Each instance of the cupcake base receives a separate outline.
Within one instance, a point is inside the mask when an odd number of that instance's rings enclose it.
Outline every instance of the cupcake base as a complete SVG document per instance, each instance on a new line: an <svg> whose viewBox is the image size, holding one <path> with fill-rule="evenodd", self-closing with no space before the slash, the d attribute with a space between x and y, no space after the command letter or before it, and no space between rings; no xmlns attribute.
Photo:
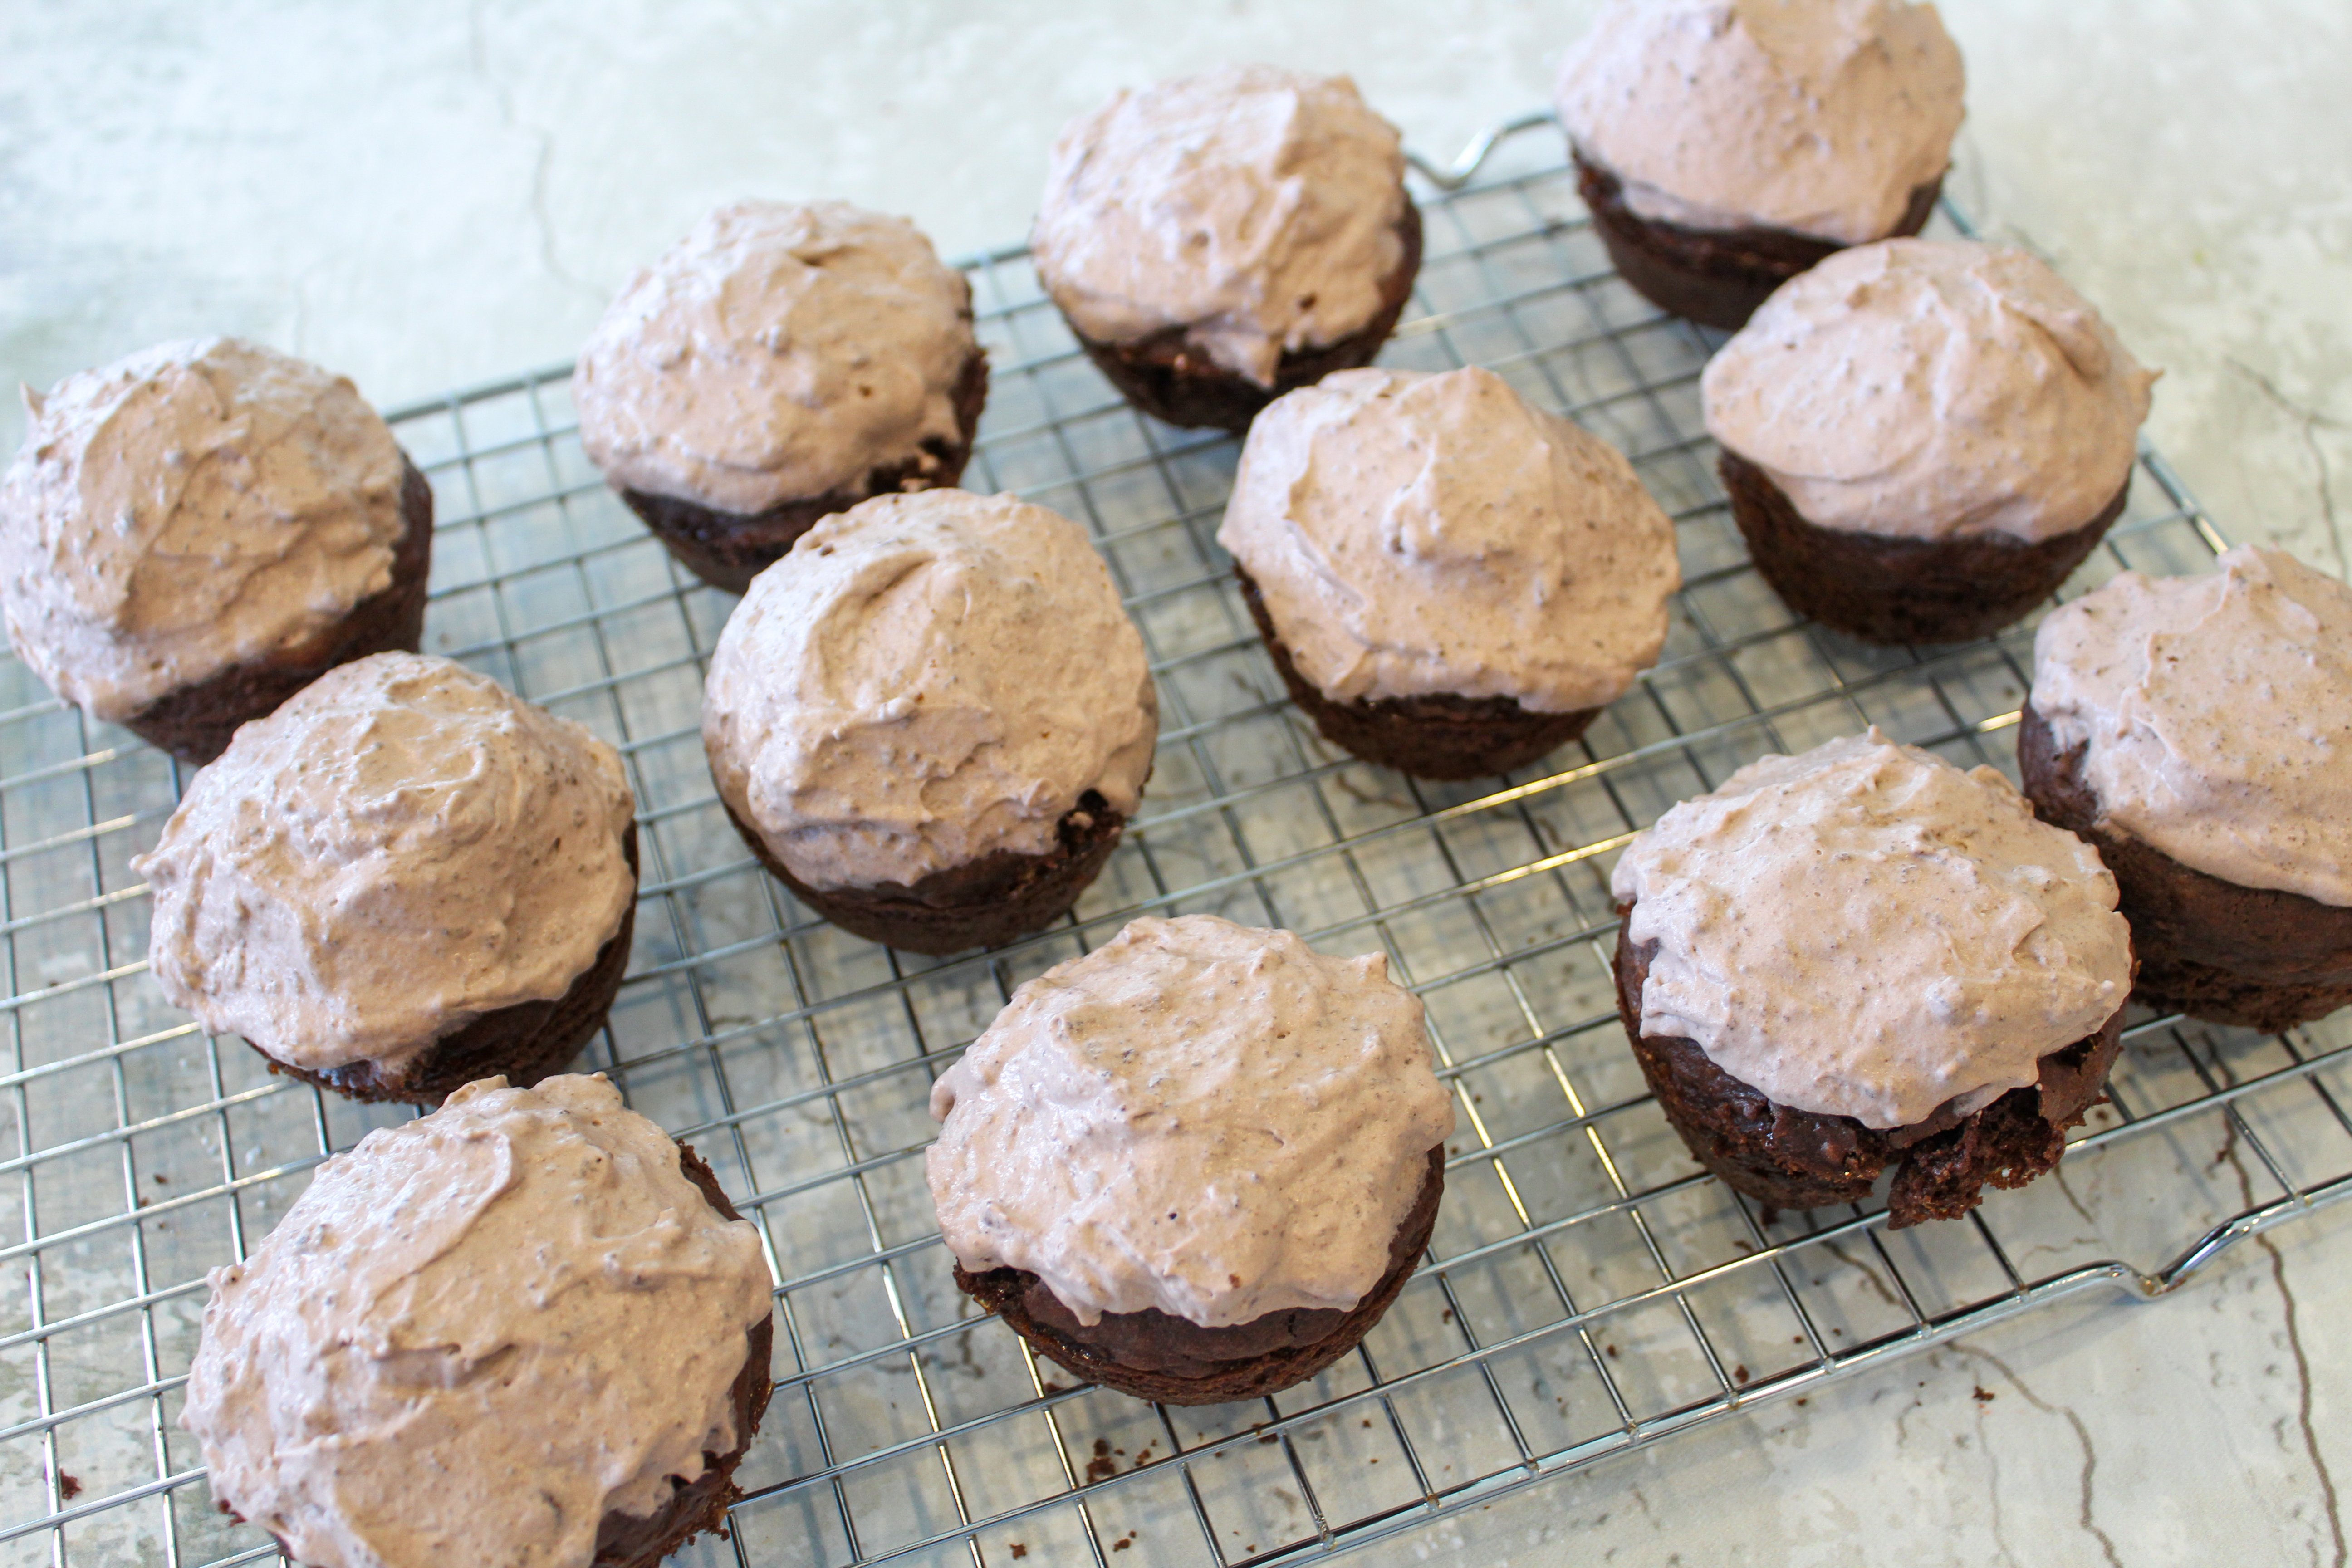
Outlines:
<svg viewBox="0 0 2352 1568"><path fill-rule="evenodd" d="M1759 573L1791 608L1824 625L1865 641L1889 646L1964 642L1992 635L2023 617L2050 597L2100 542L2125 508L2130 481L2088 523L2032 543L2000 534L1924 540L1824 528L1805 520L1769 474L1741 456L1725 449L1717 466L1733 513Z"/></svg>
<svg viewBox="0 0 2352 1568"><path fill-rule="evenodd" d="M727 804L729 818L766 870L822 918L857 935L894 948L935 956L1000 944L1041 929L1066 912L1097 875L1123 835L1126 816L1109 808L1100 795L1089 790L1058 825L1056 847L1039 855L996 850L973 862L930 874L913 884L886 883L867 888L813 889L790 874L755 829Z"/></svg>
<svg viewBox="0 0 2352 1568"><path fill-rule="evenodd" d="M434 516L433 494L424 476L404 455L400 510L406 529L394 549L391 583L385 589L357 603L345 616L305 641L226 668L163 698L123 723L134 734L186 763L200 765L216 759L242 723L266 716L331 668L383 651L418 651L426 602Z"/></svg>
<svg viewBox="0 0 2352 1568"><path fill-rule="evenodd" d="M522 1003L483 1014L391 1070L370 1059L322 1069L286 1064L255 1044L271 1070L364 1102L397 1101L436 1107L449 1092L478 1079L503 1074L513 1087L528 1088L567 1067L604 1024L625 972L633 939L635 907L633 899L616 932L599 950L594 961L559 999ZM624 850L634 879L639 864L636 826L632 822L624 837Z"/></svg>
<svg viewBox="0 0 2352 1568"><path fill-rule="evenodd" d="M1895 1168L1886 1201L1891 1228L1961 1216L1981 1203L1983 1186L2018 1188L2059 1164L2066 1133L2103 1097L2107 1074L2121 1049L2122 1008L2093 1035L2042 1058L2037 1087L2013 1089L1969 1115L1955 1115L1948 1104L1913 1126L1885 1131L1867 1128L1855 1119L1803 1111L1780 1104L1716 1065L1697 1044L1685 1037L1647 1037L1641 1030L1641 994L1655 944L1636 950L1620 931L1614 965L1619 1010L1638 1063L1662 1110L1696 1159L1732 1187L1775 1209L1803 1210L1866 1200L1883 1170Z"/></svg>
<svg viewBox="0 0 2352 1568"><path fill-rule="evenodd" d="M1430 1240L1443 1192L1444 1149L1432 1148L1419 1194L1391 1241L1388 1270L1354 1308L1280 1311L1238 1325L1208 1329L1159 1310L1106 1314L1087 1327L1031 1272L1008 1268L973 1274L958 1266L953 1273L960 1288L1013 1329L1039 1352L1084 1380L1147 1400L1182 1405L1219 1404L1271 1394L1312 1377L1357 1346L1399 1295Z"/></svg>
<svg viewBox="0 0 2352 1568"><path fill-rule="evenodd" d="M1618 175L1575 155L1580 192L1616 270L1636 291L1669 313L1726 331L1738 331L1775 289L1846 246L1769 226L1718 231L1695 229L1638 216L1625 202ZM1885 238L1916 236L1931 216L1942 186L1940 178L1915 188L1896 227Z"/></svg>
<svg viewBox="0 0 2352 1568"><path fill-rule="evenodd" d="M1559 713L1530 711L1510 698L1437 695L1397 699L1335 700L1298 673L1268 614L1257 585L1244 569L1235 566L1244 599L1280 677L1297 705L1311 717L1324 738L1365 760L1417 776L1440 780L1465 780L1487 776L1530 763L1581 736L1602 710L1596 708Z"/></svg>
<svg viewBox="0 0 2352 1568"><path fill-rule="evenodd" d="M919 455L873 468L859 485L845 485L814 498L788 500L751 514L722 511L689 500L622 489L618 494L678 562L709 584L740 595L758 574L787 553L797 540L824 516L842 511L872 496L956 485L968 461L990 383L986 353L974 350L952 394L960 435L954 441L935 437L923 442Z"/></svg>
<svg viewBox="0 0 2352 1568"><path fill-rule="evenodd" d="M2144 841L2103 826L2098 799L2081 772L2085 746L2060 751L2045 721L2029 704L2022 714L2017 750L2025 789L2042 819L2075 833L2094 846L2119 885L2120 901L2140 963L2135 994L2153 1007L2273 1033L2320 1017L2352 1002L2352 909L2330 906L2289 891L2247 888L2189 867Z"/></svg>
<svg viewBox="0 0 2352 1568"><path fill-rule="evenodd" d="M1265 387L1219 364L1188 342L1185 328L1172 327L1137 341L1115 344L1096 340L1070 326L1089 358L1137 408L1164 422L1185 427L1215 427L1242 435L1260 411L1284 393L1314 384L1333 372L1368 365L1391 333L1410 296L1421 260L1423 237L1420 212L1408 197L1396 228L1404 247L1402 263L1381 284L1381 309L1362 329L1328 346L1284 353L1278 362L1273 385Z"/></svg>
<svg viewBox="0 0 2352 1568"><path fill-rule="evenodd" d="M762 1319L747 1331L747 1357L731 1390L738 1442L724 1456L704 1450L705 1471L691 1483L674 1482L671 1500L650 1517L608 1511L599 1526L592 1568L653 1568L698 1532L723 1529L727 1510L742 1494L731 1479L752 1440L772 1394L772 1316ZM688 1144L678 1143L681 1173L700 1190L713 1210L730 1221L740 1218L709 1167Z"/></svg>

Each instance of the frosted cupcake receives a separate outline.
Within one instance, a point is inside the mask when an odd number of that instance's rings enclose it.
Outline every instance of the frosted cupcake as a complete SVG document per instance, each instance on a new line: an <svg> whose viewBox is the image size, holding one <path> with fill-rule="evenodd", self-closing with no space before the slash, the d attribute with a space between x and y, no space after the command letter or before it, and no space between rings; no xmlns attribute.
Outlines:
<svg viewBox="0 0 2352 1568"><path fill-rule="evenodd" d="M1421 217L1402 187L1403 162L1398 132L1366 106L1350 80L1251 65L1230 67L1119 94L1068 126L1057 141L1030 247L1041 280L1092 360L1139 409L1174 424L1240 430L1277 395L1370 361L1395 326L1419 268Z"/></svg>
<svg viewBox="0 0 2352 1568"><path fill-rule="evenodd" d="M584 448L615 489L680 562L713 585L739 594L818 519L875 495L955 484L968 458L987 390L987 359L974 340L969 284L910 223L839 203L743 202L715 209L656 263L631 279L583 350L572 384Z"/></svg>
<svg viewBox="0 0 2352 1568"><path fill-rule="evenodd" d="M1964 67L1933 5L1899 0L1612 0L1564 59L1554 96L1593 221L1621 276L1660 308L1711 326L1737 330L1776 287L1846 246L1918 233L1932 211L1963 114Z"/></svg>
<svg viewBox="0 0 2352 1568"><path fill-rule="evenodd" d="M2082 838L2038 821L2019 791L1989 767L1963 773L1928 752L1893 744L1874 730L1792 757L1769 756L1736 772L1718 790L1675 806L1627 847L1611 883L1623 918L1615 959L1620 1011L1636 1057L1663 1111L1697 1160L1735 1188L1775 1208L1805 1209L1866 1199L1881 1172L1893 1168L1887 1207L1894 1227L1966 1214L1988 1186L2020 1187L2058 1163L2070 1129L2103 1094L2132 983L2131 942L2112 879Z"/></svg>
<svg viewBox="0 0 2352 1568"><path fill-rule="evenodd" d="M604 1024L627 963L635 896L635 803L616 752L579 725L549 714L447 659L394 652L341 666L238 734L222 757L198 773L152 851L131 863L153 889L149 962L164 996L211 1033L242 1036L278 1070L356 1099L431 1104L472 1079L500 1073L526 1086L566 1065Z"/></svg>
<svg viewBox="0 0 2352 1568"><path fill-rule="evenodd" d="M495 1078L464 1087L433 1115L374 1132L320 1167L310 1185L245 1262L214 1269L182 1422L197 1438L221 1509L269 1531L290 1558L320 1568L445 1568L453 1563L533 1563L556 1568L650 1568L696 1533L719 1528L738 1491L731 1479L771 1394L772 1283L756 1228L740 1219L705 1163L625 1105L603 1077L560 1076L527 1090Z"/></svg>
<svg viewBox="0 0 2352 1568"><path fill-rule="evenodd" d="M217 337L161 345L106 367L69 376L44 397L26 389L26 443L0 482L0 605L16 652L59 697L193 763L217 756L239 724L264 715L331 667L379 651L417 648L425 613L433 519L432 491L382 420L346 379L251 342Z"/></svg>
<svg viewBox="0 0 2352 1568"><path fill-rule="evenodd" d="M2018 743L2025 787L2043 816L2091 840L2115 875L2141 961L2137 990L2153 1005L2275 1032L2352 1003L2352 590L2278 551L2242 546L2226 552L2211 575L2152 579L2130 571L2052 613L2037 634L2033 682Z"/></svg>
<svg viewBox="0 0 2352 1568"><path fill-rule="evenodd" d="M1720 475L1759 571L1793 608L1843 632L1880 644L1944 643L1990 636L2045 602L2122 514L2155 373L2142 369L2097 312L2044 264L2024 251L1963 241L1897 240L1844 250L1780 289L1709 363L1701 380L1706 427L1721 446Z"/></svg>
<svg viewBox="0 0 2352 1568"><path fill-rule="evenodd" d="M1439 1205L1454 1106L1432 1070L1421 1002L1388 979L1382 957L1325 957L1290 933L1190 916L1134 921L1108 943L1027 983L931 1091L941 1134L926 1157L929 1181L959 1285L1052 1360L1089 1381L1165 1404L1213 1404L1268 1394L1308 1378L1355 1347L1393 1300L1428 1243Z"/></svg>
<svg viewBox="0 0 2352 1568"><path fill-rule="evenodd" d="M1370 369L1344 372L1279 399L1251 428L1218 540L1234 557L1245 596L1286 686L1327 738L1362 757L1429 778L1471 778L1526 764L1577 737L1659 657L1679 575L1673 527L1621 453L1567 420L1530 406L1492 372L1475 368L1436 374Z"/></svg>

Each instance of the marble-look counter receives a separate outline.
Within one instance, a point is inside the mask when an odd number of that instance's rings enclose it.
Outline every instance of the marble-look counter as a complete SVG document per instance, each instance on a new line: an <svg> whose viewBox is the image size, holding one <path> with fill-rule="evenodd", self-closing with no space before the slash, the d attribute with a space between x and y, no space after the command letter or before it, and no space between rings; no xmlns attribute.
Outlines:
<svg viewBox="0 0 2352 1568"><path fill-rule="evenodd" d="M1020 0L760 6L698 0L490 5L253 3L192 7L148 1L94 11L24 5L0 13L0 374L38 385L160 339L220 331L255 336L348 373L383 406L569 357L619 281L716 201L746 194L840 196L915 216L951 256L1022 236L1055 128L1116 86L1238 57L1349 70L1419 150L1443 158L1481 126L1544 102L1553 66L1590 1L1464 0L1444 11L1395 0ZM2142 1307L2100 1293L1447 1519L1371 1555L1448 1563L2347 1563L2346 1527L2333 1474L2352 1470L2352 1205L2260 1237L2179 1296ZM1990 234L2037 247L2103 308L2142 359L2166 368L2149 433L2233 537L2280 542L2331 571L2347 567L2339 518L2352 485L2352 121L2337 100L2352 54L2352 10L2336 0L1948 0L1944 10L1969 60L1970 113L1950 190ZM0 438L13 451L23 420L11 401Z"/></svg>

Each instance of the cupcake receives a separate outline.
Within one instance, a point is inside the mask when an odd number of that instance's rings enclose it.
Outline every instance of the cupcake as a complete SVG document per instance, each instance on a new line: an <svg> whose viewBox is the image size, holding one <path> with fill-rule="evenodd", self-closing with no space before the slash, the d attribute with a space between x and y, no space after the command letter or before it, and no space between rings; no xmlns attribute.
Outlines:
<svg viewBox="0 0 2352 1568"><path fill-rule="evenodd" d="M937 489L876 498L821 522L758 580L730 616L713 653L703 704L703 738L719 794L737 828L765 867L816 913L861 936L918 952L942 953L1007 942L1066 912L1109 858L1150 773L1159 721L1144 647L1104 564L1077 523L1014 498Z"/></svg>
<svg viewBox="0 0 2352 1568"><path fill-rule="evenodd" d="M2153 1005L2274 1032L2352 1003L2352 590L2278 551L2241 546L2225 553L2215 574L2151 579L2131 571L2051 614L2038 631L2032 687L2018 743L2026 790L2045 819L2088 838L2115 875L2140 961L2137 993Z"/></svg>
<svg viewBox="0 0 2352 1568"><path fill-rule="evenodd" d="M2042 263L2022 250L1958 241L1896 240L1843 251L1781 289L1710 361L1701 380L1706 426L1721 446L1720 475L1759 571L1793 608L1850 636L1886 645L1952 642L1989 636L2030 613L2089 554L2123 510L2154 374L2141 368L2096 311Z"/></svg>
<svg viewBox="0 0 2352 1568"><path fill-rule="evenodd" d="M1719 790L1676 805L1628 846L1611 884L1623 918L1614 963L1621 1016L1657 1103L1696 1158L1733 1187L1776 1209L1806 1209L1866 1199L1882 1171L1894 1168L1886 1204L1893 1226L1961 1215L1979 1204L1982 1186L2020 1187L2058 1163L2069 1129L2098 1100L2116 1054L2134 964L2114 880L2081 838L2036 820L2024 796L1990 767L1963 772L1926 751L1893 744L1874 729L1793 757L1768 756L1736 772Z"/></svg>
<svg viewBox="0 0 2352 1568"><path fill-rule="evenodd" d="M571 386L587 456L679 562L712 585L737 594L819 519L876 495L954 485L967 462L988 386L987 361L973 334L970 285L910 223L838 203L744 202L712 210L688 237L625 287L582 352Z"/></svg>
<svg viewBox="0 0 2352 1568"><path fill-rule="evenodd" d="M320 1568L443 1568L457 1563L649 1568L698 1531L719 1529L737 1490L730 1480L770 1397L772 1285L757 1228L740 1218L705 1163L637 1113L601 1075L555 1077L527 1089L493 1077L461 1088L434 1114L371 1134L320 1168L311 1184L244 1263L214 1268L182 1422L197 1437L219 1507L268 1531L289 1558Z"/></svg>
<svg viewBox="0 0 2352 1568"><path fill-rule="evenodd" d="M1843 247L1918 233L1932 212L1963 114L1964 67L1933 5L1897 0L1612 0L1564 59L1554 94L1588 209L1620 275L1664 310L1717 328L1737 330L1775 289Z"/></svg>
<svg viewBox="0 0 2352 1568"><path fill-rule="evenodd" d="M427 483L349 381L251 342L218 338L163 344L103 368L69 376L44 397L25 388L28 434L0 485L0 610L16 654L62 699L193 763L217 756L239 724L262 716L332 667L375 652L418 647L425 603L434 505Z"/></svg>
<svg viewBox="0 0 2352 1568"><path fill-rule="evenodd" d="M1091 359L1137 407L1171 424L1242 431L1276 395L1370 362L1395 326L1419 268L1422 222L1404 188L1399 133L1364 104L1351 80L1253 65L1226 68L1119 94L1066 127L1053 149L1048 183L1029 243L1040 279Z"/></svg>
<svg viewBox="0 0 2352 1568"><path fill-rule="evenodd" d="M1566 419L1530 407L1498 376L1478 367L1435 374L1373 369L1345 371L1281 398L1252 426L1217 540L1234 556L1244 595L1286 686L1328 739L1365 759L1433 779L1473 778L1528 763L1576 737L1659 656L1679 577L1673 526L1618 451Z"/></svg>
<svg viewBox="0 0 2352 1568"><path fill-rule="evenodd" d="M568 1063L603 1025L628 960L638 861L631 795L617 752L583 728L520 700L491 680L440 658L386 652L338 668L238 734L219 759L198 773L151 852L131 861L153 890L149 963L164 995L211 1033L241 1035L279 1071L359 1100L433 1104L459 1085L497 1073L527 1087Z"/></svg>
<svg viewBox="0 0 2352 1568"><path fill-rule="evenodd" d="M1381 955L1343 959L1317 954L1294 934L1199 916L1136 920L1108 944L1022 985L992 1024L932 1088L931 1112L943 1127L928 1156L927 1175L959 1285L1050 1359L1093 1383L1166 1404L1209 1405L1273 1394L1312 1376L1357 1345L1394 1300L1431 1238L1454 1109L1433 1073L1420 1000L1389 980Z"/></svg>

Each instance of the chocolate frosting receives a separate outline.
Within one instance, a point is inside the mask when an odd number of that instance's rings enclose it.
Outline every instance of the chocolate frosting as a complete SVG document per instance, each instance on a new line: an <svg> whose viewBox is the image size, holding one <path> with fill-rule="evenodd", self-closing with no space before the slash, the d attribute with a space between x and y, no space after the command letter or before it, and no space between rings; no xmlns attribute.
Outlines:
<svg viewBox="0 0 2352 1568"><path fill-rule="evenodd" d="M1436 374L1379 369L1344 371L1276 400L1252 426L1218 539L1255 582L1295 668L1328 697L1342 701L1444 695L1511 698L1531 711L1563 713L1607 705L1657 659L1667 628L1666 601L1680 583L1673 527L1620 452L1567 420L1529 406L1493 372L1475 367Z"/></svg>
<svg viewBox="0 0 2352 1568"><path fill-rule="evenodd" d="M1047 186L1031 237L1032 256L1047 291L1076 328L1097 342L1128 343L1174 327L1217 365L1269 387L1283 353L1330 345L1360 331L1383 309L1382 287L1402 261L1403 163L1399 133L1365 105L1351 79L1244 65L1122 91L1066 128L1054 146Z"/></svg>
<svg viewBox="0 0 2352 1568"><path fill-rule="evenodd" d="M1244 1323L1292 1310L1352 1309L1391 1268L1391 1242L1421 1192L1429 1154L1454 1127L1453 1102L1433 1075L1421 1002L1388 978L1381 954L1342 960L1317 953L1295 934L1197 916L1137 919L1105 946L1030 980L931 1091L931 1114L944 1124L926 1167L943 1236L961 1267L975 1275L1004 1267L1034 1273L1081 1325L1151 1308L1209 1329Z"/></svg>
<svg viewBox="0 0 2352 1568"><path fill-rule="evenodd" d="M2155 374L2141 368L2096 311L2040 260L2023 250L1969 242L1897 239L1841 251L1778 289L1708 363L1701 380L1706 428L1722 445L1764 469L1805 520L1822 528L1929 540L2000 533L2031 543L2084 527L2116 496L2129 476Z"/></svg>
<svg viewBox="0 0 2352 1568"><path fill-rule="evenodd" d="M152 851L131 861L153 889L149 962L164 995L214 1034L240 1034L272 1057L302 1068L329 1068L364 1059L393 1068L485 1012L562 996L620 927L636 886L623 845L635 806L617 752L581 726L522 701L488 678L436 657L386 652L335 668L264 719L240 727L226 753L197 774Z"/></svg>
<svg viewBox="0 0 2352 1568"><path fill-rule="evenodd" d="M2039 1079L2041 1058L2097 1032L2122 1005L2132 985L2131 945L2113 879L2083 839L2036 820L2025 798L1994 769L1960 770L1922 749L1894 744L1875 729L1792 757L1768 756L1736 772L1718 790L1675 805L1628 847L1612 877L1613 897L1633 906L1624 938L1637 949L1655 944L1641 990L1640 1035L1692 1039L1723 1070L1783 1105L1887 1130L1922 1122L1942 1107L1959 1116Z"/></svg>
<svg viewBox="0 0 2352 1568"><path fill-rule="evenodd" d="M795 879L819 889L907 884L1000 850L1039 856L1057 847L1060 823L1091 790L1120 816L1132 815L1151 766L1159 716L1144 647L1101 558L1076 522L1007 495L984 497L949 488L874 499L822 521L755 581L727 623L713 655L703 703L704 744L721 796Z"/></svg>
<svg viewBox="0 0 2352 1568"><path fill-rule="evenodd" d="M2242 887L2293 892L2335 907L2352 906L2352 589L2276 550L2242 546L2224 552L2214 574L2154 579L2131 571L2050 614L2037 634L2032 705L2048 724L2058 752L2085 746L2080 767L2097 801L2100 826L2140 839L2182 864Z"/></svg>
<svg viewBox="0 0 2352 1568"><path fill-rule="evenodd" d="M400 504L404 459L389 428L344 378L248 342L217 338L161 344L107 367L68 376L45 397L24 389L29 425L23 447L0 482L0 606L16 652L60 696L110 722L132 718L163 697L226 669L311 640L391 582L395 549L406 529Z"/></svg>
<svg viewBox="0 0 2352 1568"><path fill-rule="evenodd" d="M1559 115L1581 156L1617 176L1627 205L1640 216L1701 231L1772 228L1851 245L1894 234L1916 189L1940 180L1964 112L1964 67L1933 5L1896 0L1612 0L1564 58L1554 93Z"/></svg>
<svg viewBox="0 0 2352 1568"><path fill-rule="evenodd" d="M844 489L863 496L871 470L914 462L913 484L941 465L940 452L966 445L954 394L976 353L968 280L940 262L929 240L908 222L839 203L743 202L714 209L654 265L632 277L583 349L571 385L586 452L614 487L744 514Z"/></svg>
<svg viewBox="0 0 2352 1568"><path fill-rule="evenodd" d="M650 1517L739 1440L735 1391L750 1331L769 1320L772 1283L755 1226L721 1217L682 1172L679 1147L598 1076L558 1076L525 1090L491 1077L457 1090L436 1113L370 1135L330 1161L246 1263L215 1268L182 1423L199 1438L215 1497L316 1568L445 1568L460 1563L587 1568L606 1514Z"/></svg>

